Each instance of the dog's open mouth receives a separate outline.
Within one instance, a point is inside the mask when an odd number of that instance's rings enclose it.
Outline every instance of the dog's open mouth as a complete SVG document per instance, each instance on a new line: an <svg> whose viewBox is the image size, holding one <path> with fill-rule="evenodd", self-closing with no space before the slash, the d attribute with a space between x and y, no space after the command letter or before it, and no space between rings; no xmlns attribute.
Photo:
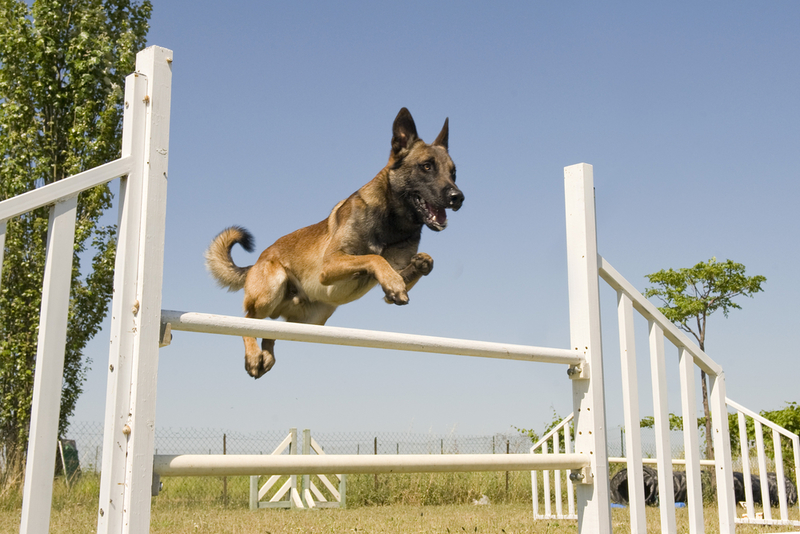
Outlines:
<svg viewBox="0 0 800 534"><path fill-rule="evenodd" d="M419 196L414 197L414 203L422 219L424 224L434 231L442 231L447 225L447 218L445 208L436 206L429 203Z"/></svg>

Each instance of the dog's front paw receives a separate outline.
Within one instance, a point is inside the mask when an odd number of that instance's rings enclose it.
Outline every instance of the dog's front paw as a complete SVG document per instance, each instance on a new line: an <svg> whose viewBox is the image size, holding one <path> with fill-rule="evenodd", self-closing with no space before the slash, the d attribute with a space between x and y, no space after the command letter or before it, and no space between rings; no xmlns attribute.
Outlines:
<svg viewBox="0 0 800 534"><path fill-rule="evenodd" d="M416 271L420 273L421 275L426 276L432 271L433 267L433 259L429 254L425 253L416 253L411 259L410 264L414 267Z"/></svg>
<svg viewBox="0 0 800 534"><path fill-rule="evenodd" d="M275 363L274 355L269 350L263 350L257 353L245 355L245 368L248 374L257 380L271 369Z"/></svg>
<svg viewBox="0 0 800 534"><path fill-rule="evenodd" d="M399 274L394 273L396 280L394 279L390 282L382 285L386 296L384 298L387 303L401 305L408 304L409 300L405 282Z"/></svg>

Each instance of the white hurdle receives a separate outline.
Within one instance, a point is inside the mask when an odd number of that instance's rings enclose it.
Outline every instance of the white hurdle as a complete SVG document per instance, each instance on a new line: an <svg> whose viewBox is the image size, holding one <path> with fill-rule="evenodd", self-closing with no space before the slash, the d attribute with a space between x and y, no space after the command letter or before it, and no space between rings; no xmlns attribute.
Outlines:
<svg viewBox="0 0 800 534"><path fill-rule="evenodd" d="M111 321L105 425L97 534L144 534L149 533L152 475L311 475L319 473L393 473L461 471L567 471L576 493L575 509L580 534L611 533L603 360L600 325L599 280L604 279L618 292L622 348L633 352L633 336L628 334L633 308L649 320L660 481L669 480L673 463L668 456L668 429L663 347L665 338L679 347L684 427L695 430L693 366L701 367L710 377L717 478L720 532L734 532L734 507L724 374L721 367L696 348L597 253L593 169L584 163L564 168L570 322L570 347L547 348L257 320L198 313L161 310L172 51L152 46L137 55L137 71L126 79L122 157L117 161L0 203L0 244L5 240L6 220L39 206L53 204L51 220L21 527L22 534L44 534L48 532L69 287L72 250L68 244L74 231L75 197L79 191L121 176L119 228ZM154 456L155 407L159 344L169 344L172 331L197 332L515 360L566 365L572 388L574 420L574 452L559 454L489 455L284 455L280 456L196 455ZM703 532L697 433L689 431L686 440L691 532ZM623 376L626 427L638 420L636 384ZM629 470L641 469L642 461L638 435L629 443ZM662 527L667 531L675 531L674 510L662 503ZM645 514L640 501L630 525L637 532ZM635 368L626 367L626 372L635 377Z"/></svg>

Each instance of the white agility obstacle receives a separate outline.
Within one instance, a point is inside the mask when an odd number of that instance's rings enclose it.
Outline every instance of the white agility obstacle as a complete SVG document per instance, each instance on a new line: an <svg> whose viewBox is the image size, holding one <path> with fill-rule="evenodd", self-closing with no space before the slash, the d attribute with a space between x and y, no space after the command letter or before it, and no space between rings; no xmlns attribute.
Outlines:
<svg viewBox="0 0 800 534"><path fill-rule="evenodd" d="M659 444L657 463L660 480L671 480L672 461L669 455L664 338L679 346L684 427L689 429L686 440L691 533L703 532L694 377L695 365L711 377L711 405L714 433L720 533L733 533L736 525L724 375L720 366L692 344L598 254L595 221L593 168L584 163L565 168L565 183L570 324L569 348L544 348L256 320L197 313L161 311L161 301L166 200L172 51L153 46L137 54L136 72L126 79L122 155L118 160L0 203L0 245L4 240L7 220L38 207L52 205L50 222L21 527L22 534L43 534L48 532L60 399L77 192L120 177L119 228L114 282L100 497L97 510L98 534L146 534L149 530L153 475L310 475L318 473L379 473L496 470L569 471L569 487L575 487L574 511L581 534L611 533L608 458L600 317L599 284L601 277L618 292L626 429L638 429L638 400L631 316L634 308L649 320L656 428ZM155 409L159 346L170 343L172 330L266 337L278 339L564 364L573 390L574 436L566 453L507 455L269 455L265 456L205 455L154 456ZM627 464L630 472L641 471L643 461L636 431L629 433ZM672 491L662 491L662 531L675 532L675 512L669 501ZM644 532L644 503L634 498L630 506L632 532Z"/></svg>

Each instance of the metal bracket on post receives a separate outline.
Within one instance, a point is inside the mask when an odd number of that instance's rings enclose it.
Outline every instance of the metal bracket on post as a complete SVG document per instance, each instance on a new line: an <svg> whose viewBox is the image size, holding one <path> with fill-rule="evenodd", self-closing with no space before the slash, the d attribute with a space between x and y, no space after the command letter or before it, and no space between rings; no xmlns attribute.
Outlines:
<svg viewBox="0 0 800 534"><path fill-rule="evenodd" d="M585 467L580 469L574 469L570 471L569 478L574 484L583 484L590 485L594 483L594 479L590 466Z"/></svg>
<svg viewBox="0 0 800 534"><path fill-rule="evenodd" d="M589 366L588 362L583 362L583 363L575 365L570 366L567 371L568 377L573 380L589 380Z"/></svg>
<svg viewBox="0 0 800 534"><path fill-rule="evenodd" d="M160 480L160 475L156 473L153 473L152 478L151 496L158 496L162 487L162 484Z"/></svg>
<svg viewBox="0 0 800 534"><path fill-rule="evenodd" d="M160 327L159 344L159 348L165 347L170 345L172 340L171 327L171 323L166 323L162 322Z"/></svg>

